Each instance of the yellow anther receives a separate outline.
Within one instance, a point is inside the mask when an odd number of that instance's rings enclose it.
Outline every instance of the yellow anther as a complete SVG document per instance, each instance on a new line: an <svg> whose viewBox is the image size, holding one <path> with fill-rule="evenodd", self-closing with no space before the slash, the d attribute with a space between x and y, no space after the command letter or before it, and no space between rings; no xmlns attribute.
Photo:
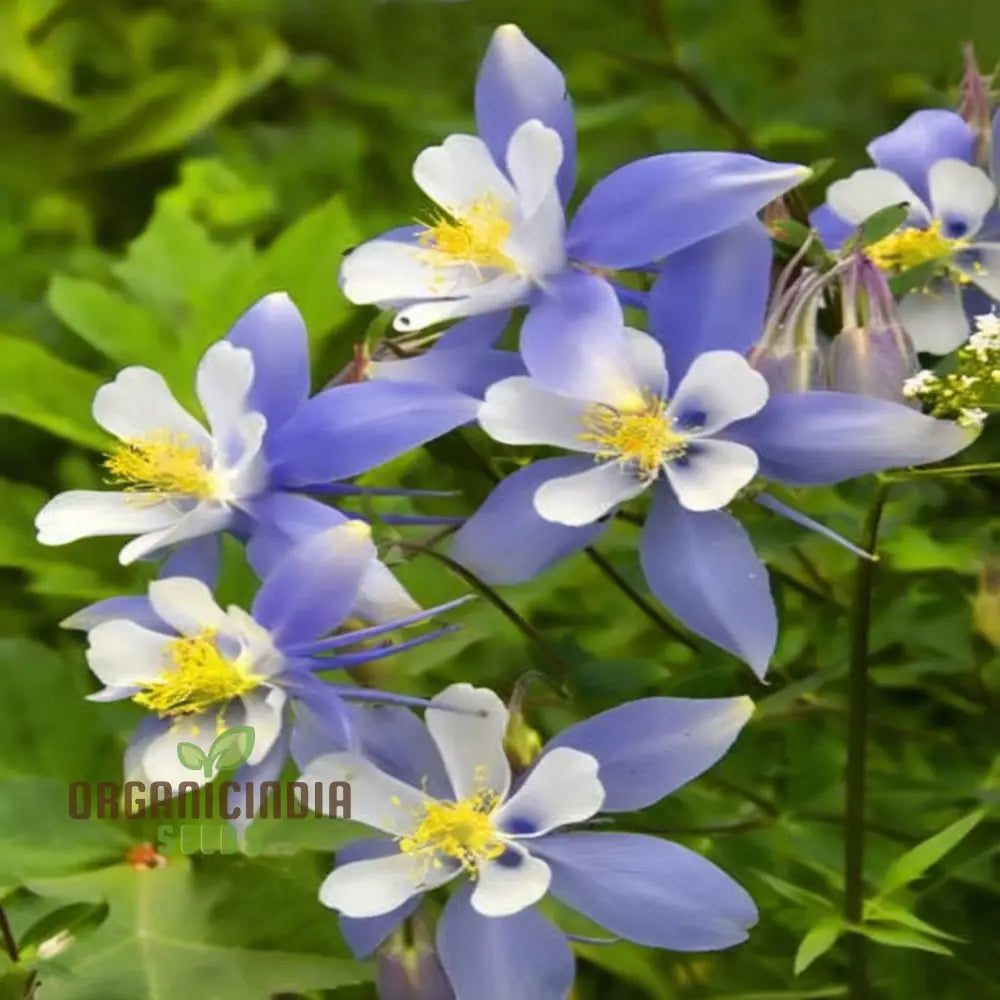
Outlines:
<svg viewBox="0 0 1000 1000"><path fill-rule="evenodd" d="M424 858L430 867L441 867L439 855L445 855L458 861L469 874L474 875L480 862L498 858L506 849L505 843L496 830L492 817L499 803L499 797L491 791L482 790L457 803L430 801L425 804L420 815L420 823L412 835L400 839L399 846L403 853Z"/></svg>
<svg viewBox="0 0 1000 1000"><path fill-rule="evenodd" d="M420 245L433 252L434 262L440 263L438 254L450 258L452 263L516 271L516 264L504 251L504 245L511 232L511 223L504 213L503 208L491 194L477 200L459 215L440 214L427 225L417 238Z"/></svg>
<svg viewBox="0 0 1000 1000"><path fill-rule="evenodd" d="M660 399L644 402L642 407L634 411L621 411L605 404L595 404L587 410L584 416L585 433L580 435L580 440L599 446L595 456L599 459L610 459L633 464L644 479L656 478L665 460L684 454L687 437L675 430L665 412L667 403Z"/></svg>
<svg viewBox="0 0 1000 1000"><path fill-rule="evenodd" d="M214 629L205 629L198 636L177 638L168 647L171 664L155 680L147 682L143 691L133 696L133 701L159 714L161 718L197 714L216 704L223 704L254 689L262 682L263 678L247 671L221 654L216 643Z"/></svg>
<svg viewBox="0 0 1000 1000"><path fill-rule="evenodd" d="M183 435L162 430L146 438L123 441L107 458L104 464L114 482L125 485L126 490L162 493L174 493L201 499L211 498L217 492L214 477L206 465L200 449Z"/></svg>
<svg viewBox="0 0 1000 1000"><path fill-rule="evenodd" d="M927 229L908 228L900 229L886 236L865 248L865 252L875 265L884 271L899 273L923 264L936 261L940 262L943 270L950 270L950 259L954 253L968 247L971 242L965 238L948 238L941 233L942 222L935 219Z"/></svg>

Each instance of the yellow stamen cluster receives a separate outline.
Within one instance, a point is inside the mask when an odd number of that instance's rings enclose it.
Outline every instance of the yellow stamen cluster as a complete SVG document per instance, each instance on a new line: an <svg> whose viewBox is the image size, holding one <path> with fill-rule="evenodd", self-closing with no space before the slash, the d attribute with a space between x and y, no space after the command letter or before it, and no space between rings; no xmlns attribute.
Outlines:
<svg viewBox="0 0 1000 1000"><path fill-rule="evenodd" d="M464 800L457 802L428 801L424 806L417 829L410 835L400 839L399 846L403 853L426 859L430 867L441 867L440 855L445 855L458 861L466 872L474 876L480 863L500 856L507 848L495 828L491 817L499 803L498 795L488 790L480 790Z"/></svg>
<svg viewBox="0 0 1000 1000"><path fill-rule="evenodd" d="M200 450L183 435L162 430L146 438L123 441L107 458L104 464L114 483L124 485L127 490L161 493L174 493L205 500L215 494L215 483L211 472L206 466Z"/></svg>
<svg viewBox="0 0 1000 1000"><path fill-rule="evenodd" d="M615 460L633 465L643 479L651 480L657 477L665 460L683 454L687 437L675 431L665 412L665 400L644 401L640 409L633 411L621 411L605 404L596 404L586 411L584 418L585 433L580 435L580 440L598 446L596 458Z"/></svg>
<svg viewBox="0 0 1000 1000"><path fill-rule="evenodd" d="M435 253L435 259L439 253L459 264L471 264L477 267L516 270L515 262L502 250L511 232L511 224L502 207L493 196L487 195L477 200L459 215L440 214L430 221L418 238L420 245Z"/></svg>
<svg viewBox="0 0 1000 1000"><path fill-rule="evenodd" d="M926 405L933 416L957 420L962 426L981 427L989 413L1000 405L1000 319L993 314L976 317L976 331L965 346L956 353L956 364L953 371L940 375L927 371L922 371L904 383L903 394L908 398L918 400Z"/></svg>
<svg viewBox="0 0 1000 1000"><path fill-rule="evenodd" d="M206 629L196 636L178 638L169 644L170 666L156 679L146 683L145 690L135 695L133 701L159 714L160 718L197 714L216 704L225 703L256 688L264 679L246 671L222 655L216 642L216 630Z"/></svg>
<svg viewBox="0 0 1000 1000"><path fill-rule="evenodd" d="M900 273L923 264L936 261L940 262L942 272L951 270L950 259L956 252L969 247L969 240L964 238L949 238L941 234L941 220L934 220L926 229L902 228L886 236L865 248L865 252L875 265L885 272ZM956 272L960 280L969 280Z"/></svg>

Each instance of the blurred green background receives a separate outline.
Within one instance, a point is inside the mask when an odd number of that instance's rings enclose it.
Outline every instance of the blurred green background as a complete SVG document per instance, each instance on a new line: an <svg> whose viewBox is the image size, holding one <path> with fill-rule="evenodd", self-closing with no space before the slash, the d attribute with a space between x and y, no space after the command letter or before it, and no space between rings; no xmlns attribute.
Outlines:
<svg viewBox="0 0 1000 1000"><path fill-rule="evenodd" d="M137 872L122 862L130 846L155 837L139 824L68 821L67 780L119 780L121 747L141 710L82 701L92 687L79 637L58 633L57 622L85 602L139 589L151 570L119 568L113 539L48 550L34 544L33 514L58 489L98 486L103 437L88 416L94 389L122 366L140 363L162 370L184 400L198 356L261 293L287 288L309 321L317 387L339 370L377 315L346 303L335 285L343 250L425 208L408 176L415 153L452 131L472 131L471 96L477 66L494 26L513 20L564 69L579 112L581 192L611 167L650 152L692 148L751 148L770 158L835 164L804 196L818 202L823 183L864 163L864 144L920 106L955 106L962 42L975 41L985 69L1000 58L1000 6L990 0L954 4L935 0L424 0L0 0L0 806L0 894L30 964L38 941L71 927L77 943L40 966L40 1000L265 1000L272 996L371 998L370 966L349 961L332 916L314 898L339 830L273 830L260 857L170 857L165 868ZM727 655L703 646L694 654L647 618L586 555L503 595L549 642L534 647L484 599L452 616L466 626L456 635L370 670L367 681L425 695L458 678L493 686L505 697L529 670L543 675L525 689L528 720L546 734L622 700L652 694L691 696L753 695L759 711L732 753L702 780L620 827L665 833L705 853L743 882L760 904L761 922L746 945L722 955L679 956L625 945L579 946L577 1000L767 1000L844 996L844 953L823 930L840 907L847 610L854 560L840 548L752 510L741 511L772 570L784 631L767 687ZM1000 997L1000 867L998 861L1000 623L995 479L899 485L887 509L873 628L871 787L867 871L871 909L874 995L911 1000ZM394 504L425 513L468 513L491 486L466 449L487 453L486 440L468 431L395 462L368 481L459 491L455 499ZM794 495L797 505L856 539L872 482ZM385 553L423 604L461 594L466 585L429 557L405 558L384 530ZM633 527L618 522L599 548L641 593ZM903 885L882 882L907 850L957 821L951 837L905 861ZM0 1000L22 996L27 974L0 961ZM223 589L244 598L252 584L233 548ZM802 938L817 925L798 961L825 952L798 976L792 967ZM996 457L996 435L986 434L968 458ZM490 455L493 472L510 471L513 454Z"/></svg>

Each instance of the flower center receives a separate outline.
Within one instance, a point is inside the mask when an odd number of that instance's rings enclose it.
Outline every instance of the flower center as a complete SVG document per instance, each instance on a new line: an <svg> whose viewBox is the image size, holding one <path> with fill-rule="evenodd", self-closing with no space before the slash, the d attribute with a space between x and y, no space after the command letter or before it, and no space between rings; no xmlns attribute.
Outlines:
<svg viewBox="0 0 1000 1000"><path fill-rule="evenodd" d="M133 701L159 714L161 718L201 713L213 705L226 702L258 687L264 678L244 670L221 654L215 640L216 630L206 629L194 637L182 637L171 642L168 648L173 669L166 670L156 679L145 684L145 690L135 695Z"/></svg>
<svg viewBox="0 0 1000 1000"><path fill-rule="evenodd" d="M604 404L595 404L584 413L585 432L579 436L581 440L598 446L596 459L610 459L633 465L644 480L655 480L666 459L678 457L684 453L687 437L674 429L671 421L666 415L666 401L658 399L644 402L641 408L635 411L621 411Z"/></svg>
<svg viewBox="0 0 1000 1000"><path fill-rule="evenodd" d="M457 263L508 270L516 270L515 262L504 252L503 247L511 232L511 224L496 199L491 194L477 199L462 215L439 214L417 237L420 245L452 259Z"/></svg>
<svg viewBox="0 0 1000 1000"><path fill-rule="evenodd" d="M941 234L941 220L934 220L927 229L908 228L897 230L865 248L865 253L880 270L898 273L935 260L941 262L943 270L948 270L947 261L954 253L969 246L969 240L964 238L950 238Z"/></svg>
<svg viewBox="0 0 1000 1000"><path fill-rule="evenodd" d="M474 874L479 863L499 857L507 848L492 823L492 815L499 803L498 795L490 791L482 790L459 802L429 802L424 805L418 827L412 834L399 840L402 853L427 858L431 865L441 866L435 855L444 854L458 861L467 872Z"/></svg>
<svg viewBox="0 0 1000 1000"><path fill-rule="evenodd" d="M206 466L200 450L183 435L160 430L147 438L122 441L107 458L104 464L113 481L132 491L177 493L199 499L213 498L217 491L215 477Z"/></svg>

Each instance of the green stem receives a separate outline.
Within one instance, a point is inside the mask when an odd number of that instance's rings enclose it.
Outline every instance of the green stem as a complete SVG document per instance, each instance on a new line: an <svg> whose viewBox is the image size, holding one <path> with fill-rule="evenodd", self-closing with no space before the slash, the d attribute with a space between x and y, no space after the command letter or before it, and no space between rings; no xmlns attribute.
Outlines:
<svg viewBox="0 0 1000 1000"><path fill-rule="evenodd" d="M571 674L571 667L545 637L526 620L493 589L469 570L445 554L419 544L400 541L395 543L401 549L419 554L427 555L440 562L471 586L503 614L529 641L541 655L544 660L556 668L558 672L568 679Z"/></svg>
<svg viewBox="0 0 1000 1000"><path fill-rule="evenodd" d="M918 478L937 478L973 476L994 473L1000 473L1000 463L981 463L938 468L929 468L906 470L884 474L883 478L888 481L905 481Z"/></svg>
<svg viewBox="0 0 1000 1000"><path fill-rule="evenodd" d="M857 564L851 609L848 711L845 824L845 882L844 917L847 923L857 926L862 923L864 899L863 863L864 855L868 695L868 662L872 591L875 561L861 558ZM853 933L847 936L848 956L848 983L850 1000L866 1000L868 993L867 962L867 939L861 934ZM879 526L890 487L888 482L879 482L865 520L860 545L866 551L874 554L877 546Z"/></svg>
<svg viewBox="0 0 1000 1000"><path fill-rule="evenodd" d="M698 652L699 646L669 621L619 573L611 563L593 547L587 547L584 552L609 580L657 626L692 651Z"/></svg>
<svg viewBox="0 0 1000 1000"><path fill-rule="evenodd" d="M0 938L2 938L4 947L11 960L14 964L18 963L20 957L18 947L4 909L0 905Z"/></svg>

